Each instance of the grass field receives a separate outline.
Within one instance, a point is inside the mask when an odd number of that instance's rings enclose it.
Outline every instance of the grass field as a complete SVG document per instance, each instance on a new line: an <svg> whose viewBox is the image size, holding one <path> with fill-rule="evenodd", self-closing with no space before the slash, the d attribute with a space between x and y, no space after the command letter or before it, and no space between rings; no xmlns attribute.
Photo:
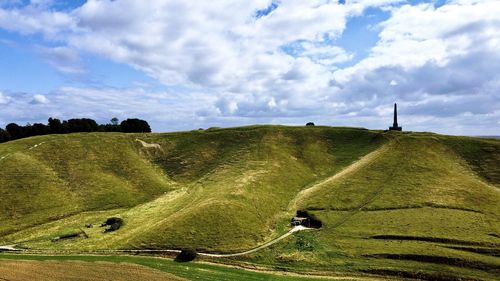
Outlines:
<svg viewBox="0 0 500 281"><path fill-rule="evenodd" d="M299 232L268 248L247 256L213 261L237 265L258 265L273 269L301 272L318 271L333 274L376 274L406 278L453 280L464 279L495 280L500 273L500 140L436 135L428 133L386 132L352 128L261 126L159 134L98 133L42 136L0 144L0 170L0 244L18 243L25 248L55 250L139 249L177 249L188 247L204 252L227 253L248 250L288 231L289 221L297 209L306 209L323 221L323 228L315 231ZM98 225L111 215L124 218L125 225L117 232L105 233ZM52 242L51 238L85 230L88 237ZM143 147L136 139L159 144L161 149ZM84 224L93 224L94 228L85 228Z"/></svg>

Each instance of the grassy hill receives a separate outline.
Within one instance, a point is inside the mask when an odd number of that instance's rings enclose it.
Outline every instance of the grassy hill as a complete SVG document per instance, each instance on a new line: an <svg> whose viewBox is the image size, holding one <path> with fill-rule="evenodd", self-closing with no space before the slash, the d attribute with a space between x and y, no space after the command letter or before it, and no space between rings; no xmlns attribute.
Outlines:
<svg viewBox="0 0 500 281"><path fill-rule="evenodd" d="M128 134L98 133L42 136L0 144L0 243L21 242L26 247L41 249L155 249L192 247L205 252L236 252L252 248L288 231L289 221L297 209L306 209L322 220L324 226L321 230L300 232L268 248L244 257L224 259L228 263L253 263L285 270L387 275L433 279L442 278L494 279L500 272L500 140L444 136L426 133L394 133L351 128L261 126L161 134ZM120 216L126 224L117 232L103 233L102 228L83 228L88 222L97 225L110 216ZM55 242L51 238L78 231L84 229L88 237Z"/></svg>

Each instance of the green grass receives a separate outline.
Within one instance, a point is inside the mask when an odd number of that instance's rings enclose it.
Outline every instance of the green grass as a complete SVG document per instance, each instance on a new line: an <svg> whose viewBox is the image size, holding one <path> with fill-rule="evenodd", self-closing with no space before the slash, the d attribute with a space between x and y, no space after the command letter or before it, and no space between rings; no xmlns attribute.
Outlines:
<svg viewBox="0 0 500 281"><path fill-rule="evenodd" d="M485 180L492 184L496 185L498 188L500 185L500 165L497 164L500 162L500 152L498 140L492 139L464 138L466 137L441 137L441 140L445 143L465 160L470 168Z"/></svg>
<svg viewBox="0 0 500 281"><path fill-rule="evenodd" d="M207 252L235 252L249 249L289 231L288 222L298 208L308 209L323 221L324 227L317 231L298 233L269 248L247 256L222 260L227 263L248 263L294 271L344 272L349 274L378 273L428 279L461 277L489 280L499 274L500 260L494 254L500 247L500 140L445 136L423 133L369 131L364 129L321 127L249 126L245 127L161 134L80 134L44 136L0 144L0 156L10 153L10 157L0 161L0 242L23 241L25 247L51 249L159 249L188 247ZM122 217L126 223L118 232L104 233L102 228L82 228L85 223L99 224L112 215ZM51 237L80 230L85 229L90 238L50 242ZM136 138L161 145L162 149L144 148L135 142ZM31 150L26 149L40 142L45 144Z"/></svg>

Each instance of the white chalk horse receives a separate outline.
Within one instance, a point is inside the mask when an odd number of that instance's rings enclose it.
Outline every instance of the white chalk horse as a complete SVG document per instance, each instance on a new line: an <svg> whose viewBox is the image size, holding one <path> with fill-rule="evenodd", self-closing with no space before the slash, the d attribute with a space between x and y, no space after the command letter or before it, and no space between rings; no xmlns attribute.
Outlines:
<svg viewBox="0 0 500 281"><path fill-rule="evenodd" d="M134 140L140 143L141 143L142 147L147 148L155 148L161 150L163 149L161 148L160 144L154 143L147 143L139 139Z"/></svg>

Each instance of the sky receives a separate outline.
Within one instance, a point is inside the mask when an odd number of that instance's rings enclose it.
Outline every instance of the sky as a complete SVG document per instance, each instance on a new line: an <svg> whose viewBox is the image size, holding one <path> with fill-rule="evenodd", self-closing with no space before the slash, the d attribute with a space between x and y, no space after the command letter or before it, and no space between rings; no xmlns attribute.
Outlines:
<svg viewBox="0 0 500 281"><path fill-rule="evenodd" d="M404 130L433 132L457 135L499 135L500 129L500 0L215 0L211 1L179 0L0 0L0 128L13 121L19 124L46 122L48 118L92 118L101 123L109 123L111 118L140 118L148 121L154 131L161 132L258 124L303 125L310 121L318 125L362 127L372 129L385 129L392 124L393 103L398 102L399 121Z"/></svg>

